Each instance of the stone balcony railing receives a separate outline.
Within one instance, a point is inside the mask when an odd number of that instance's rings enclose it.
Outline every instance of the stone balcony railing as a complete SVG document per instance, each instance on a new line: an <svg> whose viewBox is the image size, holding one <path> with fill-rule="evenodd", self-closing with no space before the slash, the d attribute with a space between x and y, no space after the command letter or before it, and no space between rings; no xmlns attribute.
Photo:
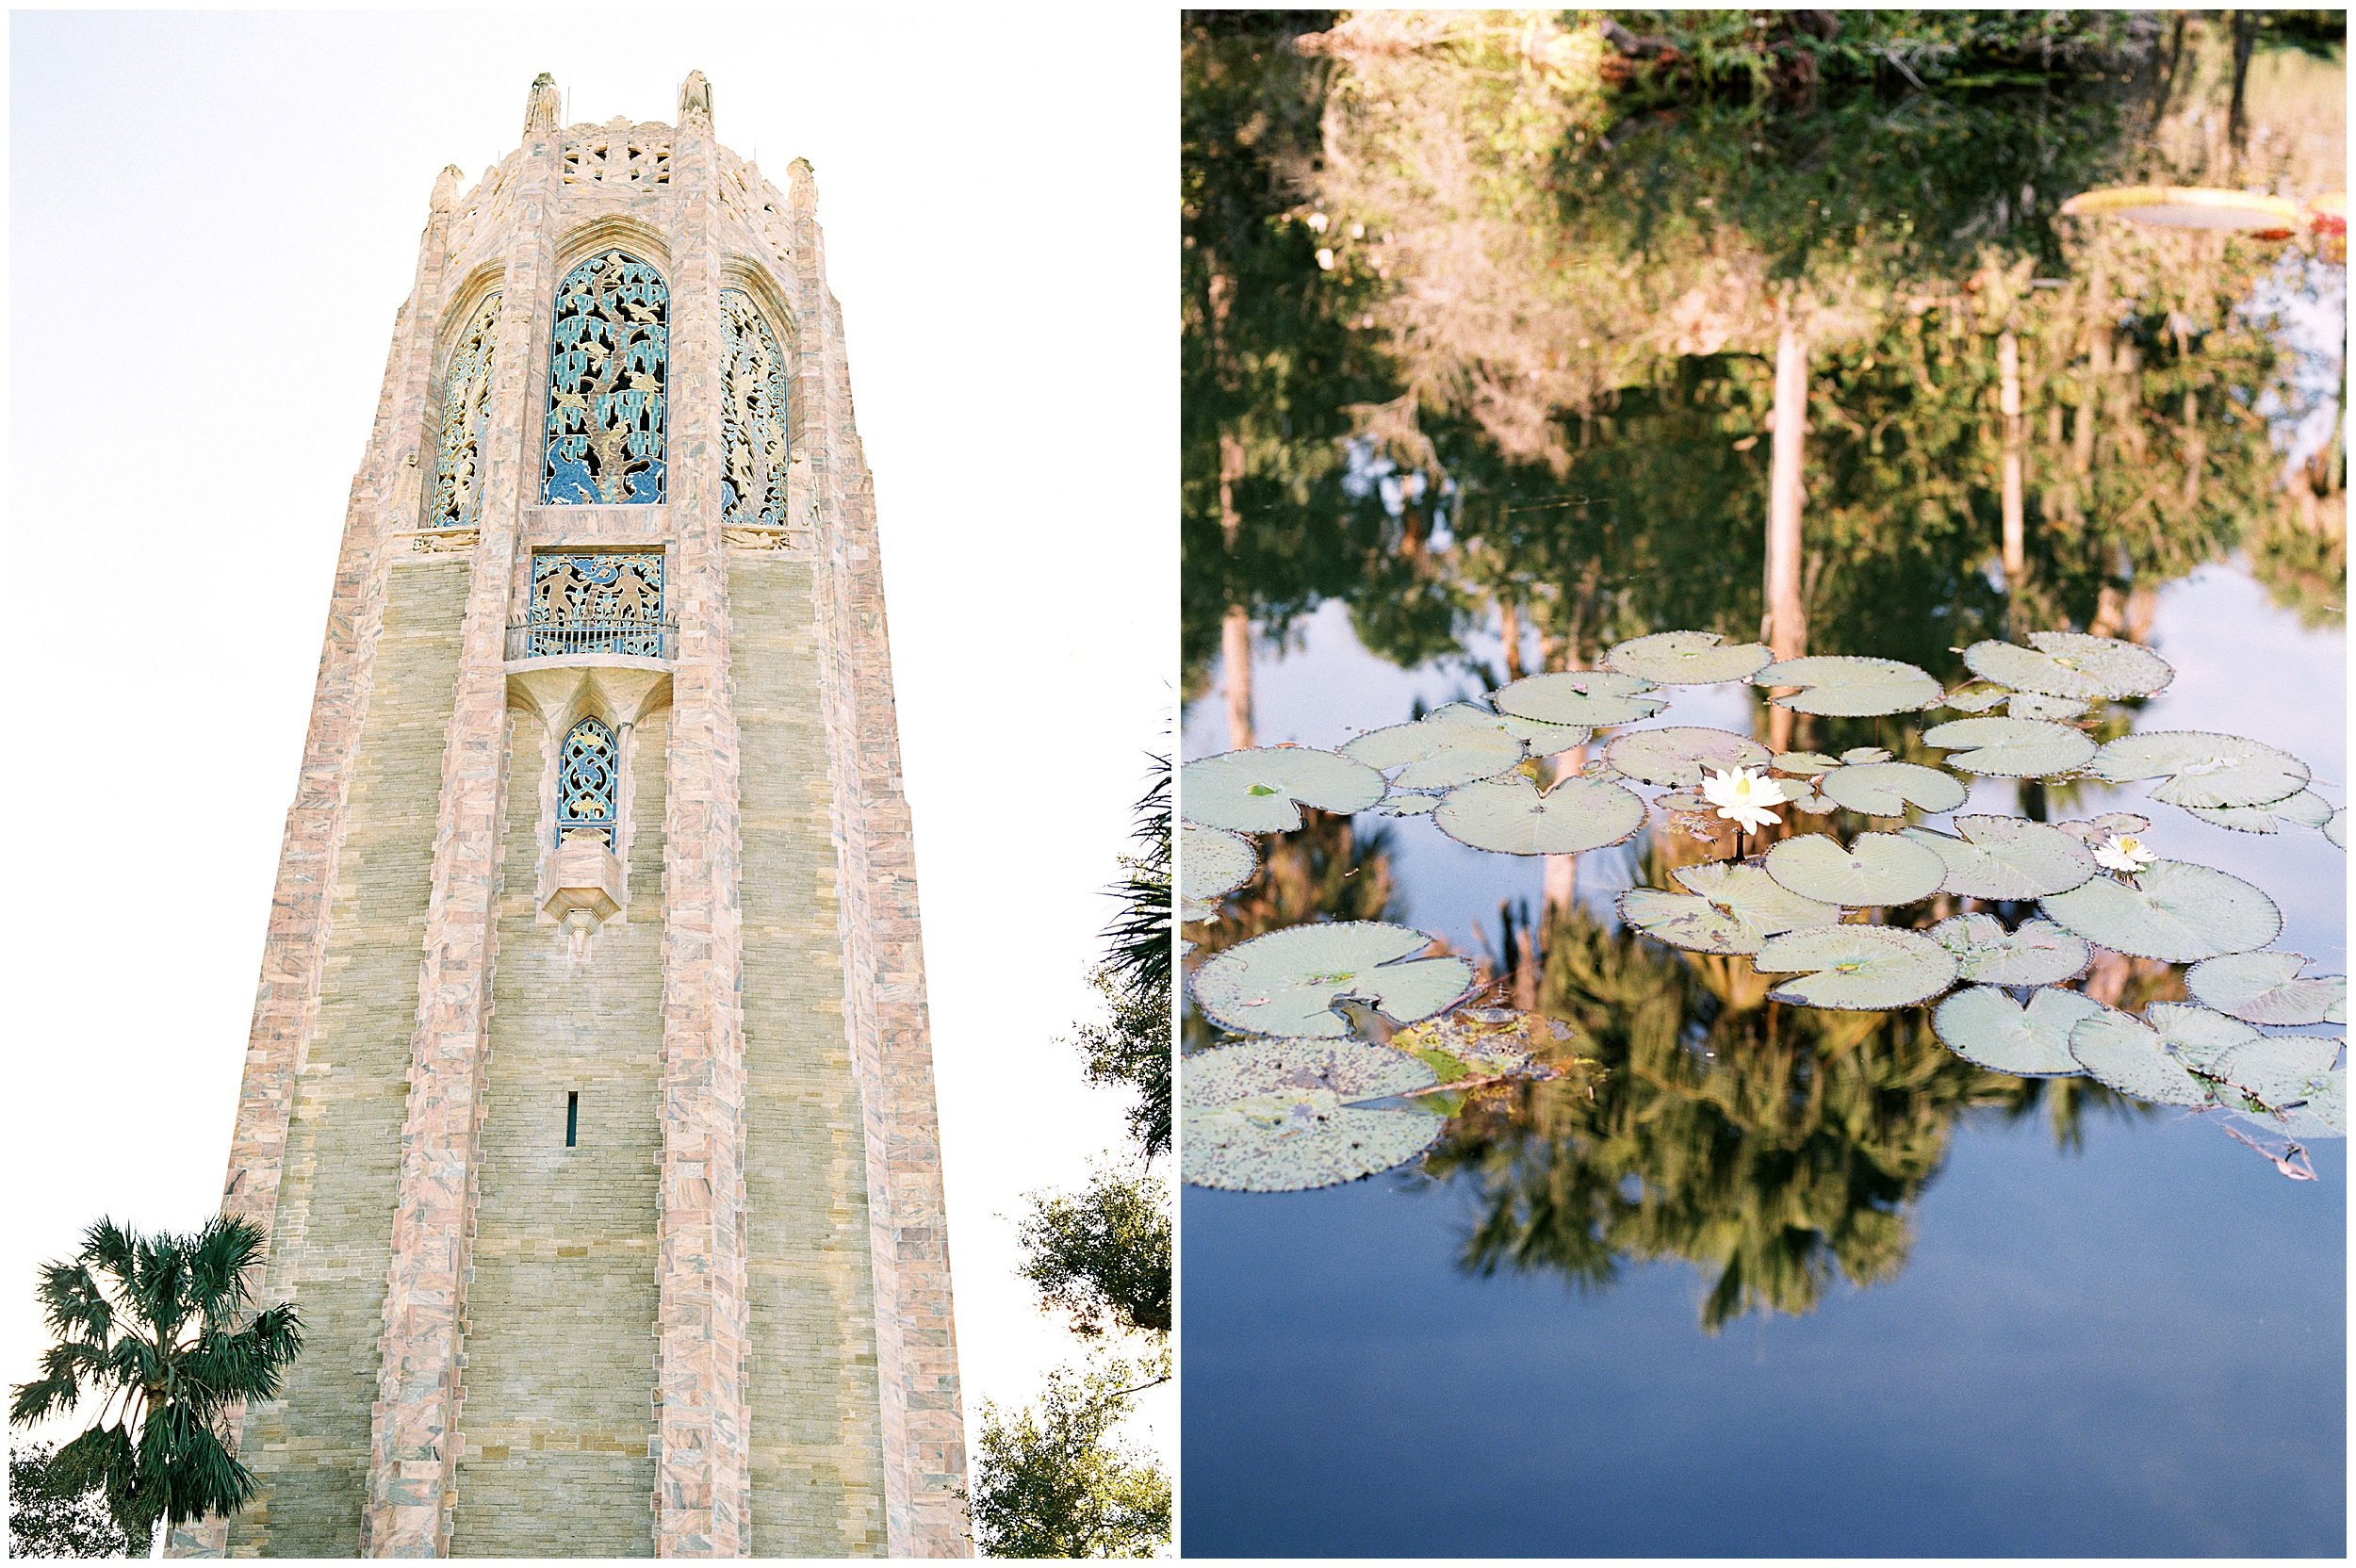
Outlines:
<svg viewBox="0 0 2356 1568"><path fill-rule="evenodd" d="M610 620L606 621L529 622L510 624L506 630L505 658L511 662L537 658L604 653L665 660L672 658L676 640L676 623L635 620Z"/></svg>

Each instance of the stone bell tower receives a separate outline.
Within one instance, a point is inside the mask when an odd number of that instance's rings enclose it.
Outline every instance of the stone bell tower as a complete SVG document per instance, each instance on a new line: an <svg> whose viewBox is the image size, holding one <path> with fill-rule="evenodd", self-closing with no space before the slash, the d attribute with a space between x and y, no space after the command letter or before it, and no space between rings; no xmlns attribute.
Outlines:
<svg viewBox="0 0 2356 1568"><path fill-rule="evenodd" d="M307 1338L278 1398L241 1413L238 1447L262 1491L236 1518L175 1532L175 1552L243 1555L964 1555L963 1442L910 829L903 798L870 477L855 429L840 309L826 288L811 171L795 161L780 191L714 139L710 87L697 73L681 89L677 122L561 125L550 78L532 86L521 145L463 194L456 168L439 178L346 519L303 760L284 841L223 1201L269 1234L264 1297L297 1302Z"/></svg>

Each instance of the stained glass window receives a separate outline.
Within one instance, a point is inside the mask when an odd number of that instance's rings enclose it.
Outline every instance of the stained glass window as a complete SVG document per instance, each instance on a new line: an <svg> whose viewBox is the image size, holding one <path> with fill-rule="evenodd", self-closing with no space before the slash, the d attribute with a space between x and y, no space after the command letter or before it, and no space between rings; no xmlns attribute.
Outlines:
<svg viewBox="0 0 2356 1568"><path fill-rule="evenodd" d="M725 523L777 527L785 523L788 449L787 431L788 372L775 334L748 293L731 289L720 295L727 348L723 390L724 468L722 500Z"/></svg>
<svg viewBox="0 0 2356 1568"><path fill-rule="evenodd" d="M480 438L487 413L500 298L495 291L483 301L450 354L443 376L441 423L430 527L472 527L479 513Z"/></svg>
<svg viewBox="0 0 2356 1568"><path fill-rule="evenodd" d="M558 291L553 326L544 487L547 503L623 504L661 502L664 495L668 288L658 270L615 249L586 259L567 274Z"/></svg>
<svg viewBox="0 0 2356 1568"><path fill-rule="evenodd" d="M567 733L560 760L557 834L559 841L576 831L595 831L611 849L614 843L618 776L618 754L612 729L595 717L583 717Z"/></svg>

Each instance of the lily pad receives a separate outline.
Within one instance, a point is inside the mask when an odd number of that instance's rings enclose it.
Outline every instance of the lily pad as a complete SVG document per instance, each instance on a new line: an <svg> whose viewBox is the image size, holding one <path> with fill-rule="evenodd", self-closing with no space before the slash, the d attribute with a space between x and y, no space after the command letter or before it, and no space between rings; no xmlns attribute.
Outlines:
<svg viewBox="0 0 2356 1568"><path fill-rule="evenodd" d="M1609 779L1576 777L1562 779L1542 794L1534 781L1519 774L1465 785L1448 792L1437 809L1433 822L1448 836L1475 848L1517 855L1578 854L1626 841L1643 826L1648 811L1643 796Z"/></svg>
<svg viewBox="0 0 2356 1568"><path fill-rule="evenodd" d="M1439 1112L1413 1104L1374 1110L1350 1103L1402 1094L1432 1086L1437 1078L1431 1065L1396 1048L1353 1040L1278 1038L1252 1040L1187 1056L1181 1065L1182 1177L1197 1186L1263 1192L1305 1190L1354 1180L1402 1165L1430 1147L1446 1124Z"/></svg>
<svg viewBox="0 0 2356 1568"><path fill-rule="evenodd" d="M2116 1090L2145 1101L2201 1108L2211 1105L2215 1100L2207 1081L2192 1072L2190 1064L2181 1054L2184 1041L2166 1037L2150 1022L2114 1008L2104 1007L2075 1023L2070 1037L2070 1053L2088 1074ZM2215 1055L2198 1051L2195 1057L2206 1065Z"/></svg>
<svg viewBox="0 0 2356 1568"><path fill-rule="evenodd" d="M1604 665L1614 671L1661 684L1708 684L1746 679L1775 660L1771 649L1759 644L1727 645L1718 633L1702 631L1667 631L1615 645L1604 657Z"/></svg>
<svg viewBox="0 0 2356 1568"><path fill-rule="evenodd" d="M1955 753L1945 760L1949 765L1972 774L1990 776L2044 777L2074 772L2096 754L2096 743L2085 734L2056 723L2022 719L1984 717L1946 722L1922 732L1922 740L1929 745Z"/></svg>
<svg viewBox="0 0 2356 1568"><path fill-rule="evenodd" d="M2224 808L2259 806L2284 799L2301 789L2312 776L2306 764L2283 751L2245 738L2196 731L2157 731L2125 736L2105 744L2096 753L2088 770L2093 776L2114 783L2156 777L2164 780L2152 789L2153 797L2184 808Z"/></svg>
<svg viewBox="0 0 2356 1568"><path fill-rule="evenodd" d="M2089 846L2100 845L2114 836L2134 836L2147 833L2151 825L2148 818L2135 813L2112 812L2088 820L2066 821L2050 825Z"/></svg>
<svg viewBox="0 0 2356 1568"><path fill-rule="evenodd" d="M1539 1057L1563 1053L1575 1036L1569 1025L1542 1014L1507 1009L1461 1007L1399 1031L1389 1043L1415 1055L1433 1069L1439 1087L1447 1087L1508 1078L1543 1078L1554 1073Z"/></svg>
<svg viewBox="0 0 2356 1568"><path fill-rule="evenodd" d="M1941 706L1971 713L1990 713L2015 694L2005 687L1991 683L1974 681L1948 693Z"/></svg>
<svg viewBox="0 0 2356 1568"><path fill-rule="evenodd" d="M1186 899L1209 900L1242 886L1251 879L1258 865L1257 849L1249 840L1228 831L1183 823L1178 835L1179 895Z"/></svg>
<svg viewBox="0 0 2356 1568"><path fill-rule="evenodd" d="M2153 694L2165 688L2172 678L2173 669L2150 650L2131 643L2082 633L2041 631L2030 634L2031 649L1991 640L1974 644L1964 651L1965 664L1976 675L2019 692L2086 700L2113 699Z"/></svg>
<svg viewBox="0 0 2356 1568"><path fill-rule="evenodd" d="M2188 813L2204 822L2235 831L2261 834L2276 834L2290 826L2322 828L2331 821L2333 809L2325 799L2311 790L2302 790L2283 799L2260 806L2223 808L2185 807Z"/></svg>
<svg viewBox="0 0 2356 1568"><path fill-rule="evenodd" d="M1839 759L1809 751L1776 753L1771 760L1775 772L1800 776L1811 776L1826 773L1841 765Z"/></svg>
<svg viewBox="0 0 2356 1568"><path fill-rule="evenodd" d="M2210 1008L2255 1025L2295 1025L2346 1021L2347 979L2337 974L2299 978L2299 971L2309 960L2296 953L2266 951L2240 953L2210 958L2193 965L2184 977L2192 997Z"/></svg>
<svg viewBox="0 0 2356 1568"><path fill-rule="evenodd" d="M1752 954L1765 939L1734 915L1695 895L1650 888L1632 888L1622 893L1617 904L1621 917L1628 926L1669 945L1693 952L1726 955Z"/></svg>
<svg viewBox="0 0 2356 1568"><path fill-rule="evenodd" d="M1498 727L1430 719L1389 727L1360 735L1339 748L1342 754L1391 776L1394 788L1407 791L1443 790L1513 771L1524 758L1523 743Z"/></svg>
<svg viewBox="0 0 2356 1568"><path fill-rule="evenodd" d="M1995 916L1972 912L1938 923L1928 934L1957 957L1961 979L1976 984L2002 987L2051 987L2074 978L2087 968L2091 956L2086 942L2043 919L2030 919L2009 933Z"/></svg>
<svg viewBox="0 0 2356 1568"><path fill-rule="evenodd" d="M2228 1049L2201 1074L2239 1090L2270 1111L2281 1112L2307 1102L2325 1087L2341 1053L2339 1038L2303 1036L2260 1036Z"/></svg>
<svg viewBox="0 0 2356 1568"><path fill-rule="evenodd" d="M1916 763L1897 761L1874 761L1844 766L1822 776L1818 784L1823 793L1846 808L1874 817L1903 817L1909 804L1930 813L1948 812L1964 804L1968 794L1965 786L1946 772Z"/></svg>
<svg viewBox="0 0 2356 1568"><path fill-rule="evenodd" d="M1945 989L1957 977L1956 960L1943 947L1920 933L1889 926L1845 924L1806 928L1772 938L1762 944L1753 962L1761 972L1807 971L1799 979L1785 981L1770 993L1770 1000L1832 1009L1879 1011L1921 1003Z"/></svg>
<svg viewBox="0 0 2356 1568"><path fill-rule="evenodd" d="M1892 754L1887 749L1879 746L1860 746L1842 751L1839 759L1840 762L1848 766L1861 766L1887 762L1891 760Z"/></svg>
<svg viewBox="0 0 2356 1568"><path fill-rule="evenodd" d="M1367 810L1378 815L1398 817L1430 813L1435 810L1441 802L1441 795L1394 791Z"/></svg>
<svg viewBox="0 0 2356 1568"><path fill-rule="evenodd" d="M2088 711L2090 704L2084 699L2053 696L2036 693L2013 693L2004 699L2005 713L2011 717L2033 720L2067 720L2082 716Z"/></svg>
<svg viewBox="0 0 2356 1568"><path fill-rule="evenodd" d="M1176 903L1176 920L1183 924L1216 920L1219 914L1218 905L1210 901L1181 896Z"/></svg>
<svg viewBox="0 0 2356 1568"><path fill-rule="evenodd" d="M1763 769L1773 755L1765 746L1734 732L1708 727L1673 726L1627 732L1612 739L1605 748L1605 758L1619 774L1654 785L1697 787L1704 782L1706 771L1729 772L1742 768Z"/></svg>
<svg viewBox="0 0 2356 1568"><path fill-rule="evenodd" d="M1946 997L1933 1012L1933 1028L1940 1041L1960 1057L1985 1069L2020 1077L2077 1076L2084 1069L2069 1046L2074 1025L2103 1011L2103 1005L2077 991L2046 987L2034 991L2024 1006L1996 986L1977 985Z"/></svg>
<svg viewBox="0 0 2356 1568"><path fill-rule="evenodd" d="M1997 900L2021 900L2065 892L2094 877L2098 868L2083 841L2054 826L2005 816L1970 815L1952 819L1962 839L1922 827L1902 828L1903 836L1934 851L1945 864L1944 890L1960 896Z"/></svg>
<svg viewBox="0 0 2356 1568"><path fill-rule="evenodd" d="M2070 890L2044 897L2040 905L2047 917L2084 939L2125 955L2187 964L2223 955L2250 952L2266 947L2280 933L2282 916L2264 891L2239 878L2207 866L2164 859L2153 862L2130 883L2098 875Z"/></svg>
<svg viewBox="0 0 2356 1568"><path fill-rule="evenodd" d="M1532 755L1547 755L1570 750L1588 742L1594 731L1588 727L1546 723L1513 714L1501 713L1466 702L1452 702L1427 713L1423 722L1474 725L1500 731L1528 743L1527 750Z"/></svg>
<svg viewBox="0 0 2356 1568"><path fill-rule="evenodd" d="M1292 1037L1331 1037L1348 1034L1348 1022L1331 1008L1336 996L1353 995L1402 1023L1435 1015L1456 1001L1473 982L1472 965L1455 956L1421 956L1438 939L1426 933L1388 923L1337 922L1302 924L1269 932L1211 956L1197 972L1192 982L1197 1002L1210 1018L1239 1033Z"/></svg>
<svg viewBox="0 0 2356 1568"><path fill-rule="evenodd" d="M1799 712L1825 715L1866 716L1918 710L1938 705L1946 694L1932 676L1913 665L1897 661L1853 656L1811 656L1771 663L1752 676L1753 682L1763 687L1800 687L1801 692L1773 698L1777 704Z"/></svg>
<svg viewBox="0 0 2356 1568"><path fill-rule="evenodd" d="M1364 810L1382 798L1385 786L1381 773L1353 759L1320 749L1285 746L1234 751L1186 763L1180 771L1179 792L1181 817L1197 825L1245 833L1291 831L1301 826L1301 803L1345 815Z"/></svg>
<svg viewBox="0 0 2356 1568"><path fill-rule="evenodd" d="M1827 815L1840 808L1838 803L1823 792L1821 778L1785 781L1788 792L1796 789L1802 792L1788 794L1787 803L1801 813L1818 816Z"/></svg>
<svg viewBox="0 0 2356 1568"><path fill-rule="evenodd" d="M1944 863L1931 851L1896 835L1873 833L1858 834L1846 848L1828 835L1808 833L1776 842L1763 859L1766 872L1780 885L1802 897L1850 907L1906 905L1938 892L1944 875Z"/></svg>
<svg viewBox="0 0 2356 1568"><path fill-rule="evenodd" d="M1700 953L1754 954L1769 937L1794 929L1838 923L1843 912L1839 906L1803 897L1778 885L1758 864L1711 862L1677 869L1676 879L1689 890L1683 894L1647 888L1631 889L1621 896L1620 910L1627 923L1668 944Z"/></svg>
<svg viewBox="0 0 2356 1568"><path fill-rule="evenodd" d="M1596 727L1638 722L1658 712L1668 703L1652 682L1612 670L1542 673L1527 677L1495 692L1491 700L1498 712L1559 726Z"/></svg>
<svg viewBox="0 0 2356 1568"><path fill-rule="evenodd" d="M2325 837L2337 847L2345 851L2346 845L2345 832L2348 808L2342 807L2334 811L2329 822L2322 828Z"/></svg>

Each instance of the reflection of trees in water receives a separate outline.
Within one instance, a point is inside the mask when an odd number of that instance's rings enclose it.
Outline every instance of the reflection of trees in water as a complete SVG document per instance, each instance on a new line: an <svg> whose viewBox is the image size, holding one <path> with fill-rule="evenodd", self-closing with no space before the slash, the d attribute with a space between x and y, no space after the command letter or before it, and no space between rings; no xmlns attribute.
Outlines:
<svg viewBox="0 0 2356 1568"><path fill-rule="evenodd" d="M1841 14L1823 37L1786 18L1671 67L1579 26L1361 13L1304 56L1289 41L1318 18L1190 19L1186 43L1186 659L1197 689L1232 606L1274 628L1328 596L1345 600L1367 646L1403 664L1449 654L1483 624L1533 629L1548 667L1585 664L1614 639L1674 626L1759 635L1776 323L1802 310L1810 335L1800 582L1810 650L1879 653L1955 675L1954 645L2033 626L2140 637L2157 584L2239 546L2274 594L2310 616L2334 615L2345 533L2340 468L2330 461L2285 491L2254 398L2280 371L2274 347L2237 309L2270 253L2238 238L2047 222L2070 189L2108 177L2326 179L2335 154L2303 130L2338 68L2257 53L2238 149L2221 128L2235 78L2224 30L2079 15L2055 35L2049 18ZM1421 491L1347 481L1368 459L1424 479ZM1679 14L1635 29L1747 27L1745 18ZM1884 46L1928 86L1909 90Z"/></svg>
<svg viewBox="0 0 2356 1568"><path fill-rule="evenodd" d="M1701 1321L1710 1332L1750 1312L1802 1314L1814 1309L1837 1277L1866 1286L1894 1277L1911 1247L1909 1207L1942 1165L1957 1118L1975 1106L2010 1119L2044 1113L2059 1144L2074 1148L2088 1112L2146 1113L2086 1079L2021 1080L1979 1070L1945 1050L1931 1031L1926 1008L1886 1014L1841 1013L1765 1003L1769 983L1744 959L1677 954L1575 909L1549 923L1537 988L1539 1006L1580 1031L1575 1049L1601 1064L1602 1072L1498 1089L1469 1104L1425 1160L1427 1173L1475 1191L1479 1209L1461 1264L1471 1272L1556 1271L1583 1287L1611 1283L1622 1260L1688 1259L1710 1280ZM2172 988L2164 967L2119 964L2090 988L2132 1006Z"/></svg>

